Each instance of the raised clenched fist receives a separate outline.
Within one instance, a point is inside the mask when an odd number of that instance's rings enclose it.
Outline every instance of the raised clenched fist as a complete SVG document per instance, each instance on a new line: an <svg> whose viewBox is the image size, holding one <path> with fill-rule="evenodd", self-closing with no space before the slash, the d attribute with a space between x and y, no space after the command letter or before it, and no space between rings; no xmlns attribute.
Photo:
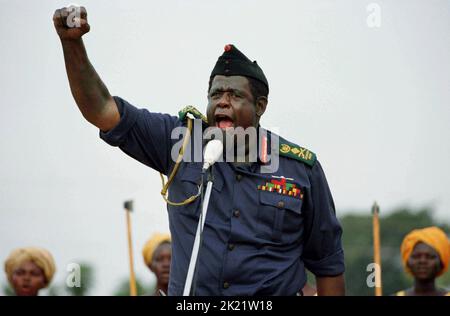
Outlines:
<svg viewBox="0 0 450 316"><path fill-rule="evenodd" d="M76 40L81 38L85 33L89 32L90 28L87 19L87 12L85 7L79 6L70 6L56 10L53 16L53 20L55 28L61 40Z"/></svg>

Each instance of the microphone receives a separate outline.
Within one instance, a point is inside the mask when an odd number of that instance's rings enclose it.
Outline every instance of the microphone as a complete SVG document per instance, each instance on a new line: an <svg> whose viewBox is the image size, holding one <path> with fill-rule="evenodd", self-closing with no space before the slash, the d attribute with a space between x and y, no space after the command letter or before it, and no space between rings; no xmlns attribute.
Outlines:
<svg viewBox="0 0 450 316"><path fill-rule="evenodd" d="M220 140L214 139L206 143L206 147L204 153L204 158L203 171L205 171L217 161L221 156L223 152L223 144Z"/></svg>
<svg viewBox="0 0 450 316"><path fill-rule="evenodd" d="M183 292L183 296L188 296L191 292L192 284L194 283L193 292L195 295L195 289L196 283L194 280L194 274L197 275L196 271L197 260L202 239L203 230L206 216L213 183L212 176L208 181L205 194L203 196L203 189L202 191L202 207L193 246L185 283ZM203 184L203 177L206 172L213 164L219 160L223 152L223 144L220 140L214 139L207 143L204 153L204 162L202 172L202 186Z"/></svg>

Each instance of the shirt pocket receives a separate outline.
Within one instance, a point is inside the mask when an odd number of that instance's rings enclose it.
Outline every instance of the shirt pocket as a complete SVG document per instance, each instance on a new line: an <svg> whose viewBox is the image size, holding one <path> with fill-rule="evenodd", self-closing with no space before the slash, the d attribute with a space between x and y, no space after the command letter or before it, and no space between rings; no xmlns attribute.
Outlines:
<svg viewBox="0 0 450 316"><path fill-rule="evenodd" d="M179 179L177 187L176 194L174 194L173 201L176 202L180 202L185 200L192 196L197 195L199 191L199 186L202 180L201 173L201 164L186 164L183 169L179 171L180 173ZM201 195L199 195L194 201L188 204L181 206L176 206L179 212L184 214L193 216L197 218L199 217L201 201ZM222 188L223 184L223 180L219 177L215 175L213 183L213 190L220 192ZM203 190L206 190L206 182L205 180ZM214 197L211 195L211 199Z"/></svg>
<svg viewBox="0 0 450 316"><path fill-rule="evenodd" d="M303 218L302 217L302 200L298 198L284 195L268 191L259 191L259 198L258 221L259 227L257 237L275 242L285 242L290 243L300 238L302 227Z"/></svg>
<svg viewBox="0 0 450 316"><path fill-rule="evenodd" d="M199 186L201 182L201 169L185 164L178 171L176 177L169 187L169 200L172 202L180 203L193 196L197 195L199 191ZM199 215L200 194L195 200L188 204L177 206L169 205L169 210L174 214L183 214L197 219Z"/></svg>

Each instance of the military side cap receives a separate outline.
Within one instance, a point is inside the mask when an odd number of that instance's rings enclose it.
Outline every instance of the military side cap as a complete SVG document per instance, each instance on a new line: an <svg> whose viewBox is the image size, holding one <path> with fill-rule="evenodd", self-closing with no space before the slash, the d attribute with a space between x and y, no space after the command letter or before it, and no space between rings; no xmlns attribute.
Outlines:
<svg viewBox="0 0 450 316"><path fill-rule="evenodd" d="M259 66L256 61L252 61L248 58L232 44L227 44L224 49L224 53L219 57L211 74L210 79L217 75L232 76L241 76L250 77L257 80L261 82L269 89L268 82L262 70Z"/></svg>

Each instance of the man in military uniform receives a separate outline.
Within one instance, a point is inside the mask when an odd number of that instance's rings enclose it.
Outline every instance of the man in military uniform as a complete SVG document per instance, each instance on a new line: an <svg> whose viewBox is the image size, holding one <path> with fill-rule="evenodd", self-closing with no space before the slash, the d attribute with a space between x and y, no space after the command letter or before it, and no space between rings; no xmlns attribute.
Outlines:
<svg viewBox="0 0 450 316"><path fill-rule="evenodd" d="M306 283L305 268L315 274L318 295L344 295L344 261L341 239L342 230L336 217L333 200L322 168L313 153L268 131L265 144L258 146L258 160L245 163L223 162L216 163L213 170L214 182L205 223L194 285L196 295L296 295ZM172 258L169 295L182 295L201 207L200 198L196 198L202 167L201 162L175 162L170 152L177 141L171 138L171 133L175 128L188 125L188 112L203 122L202 129L210 125L224 131L234 127L259 127L259 121L267 106L269 86L266 77L257 63L251 61L233 45L227 45L212 71L209 84L207 118L192 106L180 112L178 117L150 112L136 107L119 97L112 97L89 61L81 38L89 29L86 11L81 7L80 27L67 28L67 9L55 11L54 23L62 44L71 91L79 108L86 119L100 129L100 137L110 145L117 146L128 155L169 177L168 214L172 240ZM272 148L274 139L279 140L279 161L276 169L269 173L262 171L267 163L267 148ZM192 146L198 140L194 139L188 146Z"/></svg>

